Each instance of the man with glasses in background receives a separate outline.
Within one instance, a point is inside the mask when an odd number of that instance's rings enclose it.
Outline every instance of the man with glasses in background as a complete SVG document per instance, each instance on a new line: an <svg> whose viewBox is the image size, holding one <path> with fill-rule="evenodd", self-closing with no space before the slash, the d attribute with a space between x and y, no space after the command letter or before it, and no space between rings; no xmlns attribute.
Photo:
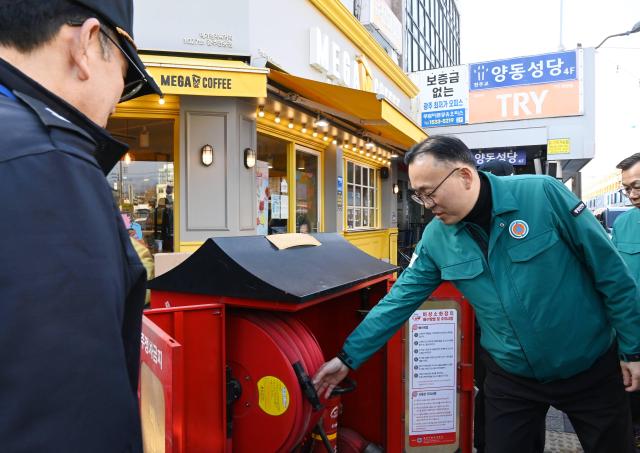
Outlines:
<svg viewBox="0 0 640 453"><path fill-rule="evenodd" d="M133 0L0 0L0 198L4 213L0 226L0 451L5 452L142 452L137 392L142 308L145 296L145 271L132 247L105 176L128 148L103 129L119 101L161 91L146 72L137 54L132 36Z"/></svg>
<svg viewBox="0 0 640 453"><path fill-rule="evenodd" d="M313 379L317 389L326 396L351 370L357 368L379 349L443 281L451 281L473 305L481 330L481 342L486 354L487 375L485 380L486 450L491 453L543 452L537 440L550 404L568 414L585 452L633 453L630 407L625 392L640 389L640 293L633 278L601 226L585 206L560 182L548 176L525 175L505 178L476 170L474 158L464 143L455 137L433 136L407 151L405 158L416 201L432 211L436 218L427 226L411 263L388 293L349 336L337 357L324 364Z"/></svg>
<svg viewBox="0 0 640 453"><path fill-rule="evenodd" d="M612 230L612 241L629 268L636 282L640 283L640 153L636 153L621 161L615 168L621 169L622 191L634 207L622 214L615 220ZM631 406L634 423L634 435L636 447L640 449L640 395L637 391L631 395Z"/></svg>

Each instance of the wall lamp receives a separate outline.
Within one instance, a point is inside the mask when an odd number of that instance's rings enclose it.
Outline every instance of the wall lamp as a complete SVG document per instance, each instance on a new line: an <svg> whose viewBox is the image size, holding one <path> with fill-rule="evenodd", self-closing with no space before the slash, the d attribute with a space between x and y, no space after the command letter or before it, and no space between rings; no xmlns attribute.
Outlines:
<svg viewBox="0 0 640 453"><path fill-rule="evenodd" d="M255 167L257 155L256 150L253 149L248 147L249 148L245 148L244 153L244 166L248 169Z"/></svg>
<svg viewBox="0 0 640 453"><path fill-rule="evenodd" d="M399 192L399 187L397 183L394 183L393 186L393 192L394 194L398 194Z"/></svg>
<svg viewBox="0 0 640 453"><path fill-rule="evenodd" d="M204 166L208 167L209 166L213 163L213 152L214 150L212 146L208 144L205 144L201 149L201 162Z"/></svg>

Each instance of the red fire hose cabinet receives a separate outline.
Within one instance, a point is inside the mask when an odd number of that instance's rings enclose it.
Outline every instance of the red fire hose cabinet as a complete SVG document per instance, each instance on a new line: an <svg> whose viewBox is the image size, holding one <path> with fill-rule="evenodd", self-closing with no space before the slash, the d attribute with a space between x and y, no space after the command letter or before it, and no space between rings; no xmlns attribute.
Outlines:
<svg viewBox="0 0 640 453"><path fill-rule="evenodd" d="M319 399L310 381L320 365L337 354L347 336L386 293L397 268L367 255L336 234L316 234L321 245L278 249L263 236L212 238L180 265L150 282L152 308L144 313L141 350L140 406L146 452L186 453L191 452L259 453L320 452L386 452L419 451L438 444L451 444L448 450L437 447L434 451L467 451L468 438L458 433L462 419L471 417L470 402L456 397L454 437L416 437L406 417L413 416L411 394L421 396L411 386L420 379L408 379L408 371L418 376L420 362L411 363L418 340L405 340L405 333L421 328L428 320L417 317L347 379L329 400ZM472 352L459 347L460 333L454 333L456 376ZM444 294L457 311L467 305L455 294ZM458 390L469 390L468 377L463 376L454 383ZM456 319L472 325L472 318L463 309ZM448 302L440 302L436 312L449 312ZM439 399L445 398L447 393L437 389ZM446 327L436 326L435 331L447 331Z"/></svg>

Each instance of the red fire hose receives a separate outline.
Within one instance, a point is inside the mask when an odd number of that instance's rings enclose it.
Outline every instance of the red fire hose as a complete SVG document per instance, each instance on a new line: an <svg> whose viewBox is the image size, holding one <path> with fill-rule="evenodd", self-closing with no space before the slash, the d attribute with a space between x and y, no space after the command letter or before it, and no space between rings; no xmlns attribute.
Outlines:
<svg viewBox="0 0 640 453"><path fill-rule="evenodd" d="M324 362L322 352L315 338L306 326L294 318L284 315L279 317L269 313L246 313L230 315L227 328L228 364L235 379L239 381L243 391L233 407L233 423L232 444L234 453L247 453L256 451L289 453L315 425L322 415L322 410L314 411L311 404L304 394L293 364L311 377Z"/></svg>

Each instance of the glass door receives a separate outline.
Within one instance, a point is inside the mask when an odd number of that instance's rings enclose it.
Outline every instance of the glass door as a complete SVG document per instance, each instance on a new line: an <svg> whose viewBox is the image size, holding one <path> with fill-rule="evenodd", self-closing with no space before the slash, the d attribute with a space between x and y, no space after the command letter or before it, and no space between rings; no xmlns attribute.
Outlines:
<svg viewBox="0 0 640 453"><path fill-rule="evenodd" d="M305 233L314 233L320 231L320 199L321 201L320 187L321 175L320 154L300 147L296 147L296 156L295 160L296 176L296 210L296 232Z"/></svg>
<svg viewBox="0 0 640 453"><path fill-rule="evenodd" d="M289 222L289 183L287 178L288 162L288 152L289 142L267 135L258 133L258 143L256 169L257 205L257 234L276 234L287 233Z"/></svg>

